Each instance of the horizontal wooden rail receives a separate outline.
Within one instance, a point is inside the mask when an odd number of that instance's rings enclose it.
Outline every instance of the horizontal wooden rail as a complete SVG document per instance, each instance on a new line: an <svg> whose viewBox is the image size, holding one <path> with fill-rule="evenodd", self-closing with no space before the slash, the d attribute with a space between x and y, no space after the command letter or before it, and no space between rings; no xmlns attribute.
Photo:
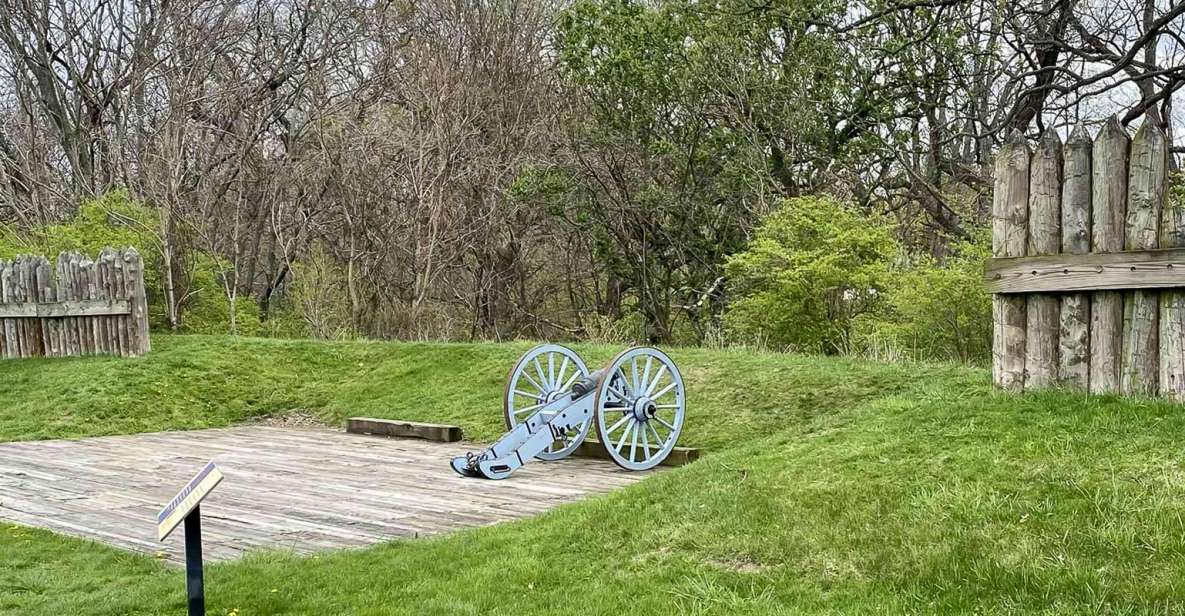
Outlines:
<svg viewBox="0 0 1185 616"><path fill-rule="evenodd" d="M996 294L1048 293L1101 290L1185 288L1185 250L1179 248L1108 253L1064 254L989 259L985 271L985 283L988 292Z"/></svg>
<svg viewBox="0 0 1185 616"><path fill-rule="evenodd" d="M0 304L0 318L52 318L127 315L132 313L130 300L75 300L70 301L51 303L34 303Z"/></svg>

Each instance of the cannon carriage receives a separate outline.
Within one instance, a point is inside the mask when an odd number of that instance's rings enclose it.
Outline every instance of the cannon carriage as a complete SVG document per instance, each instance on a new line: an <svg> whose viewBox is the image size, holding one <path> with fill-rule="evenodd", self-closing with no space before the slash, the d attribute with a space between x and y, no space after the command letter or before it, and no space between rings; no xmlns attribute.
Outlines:
<svg viewBox="0 0 1185 616"><path fill-rule="evenodd" d="M650 469L661 463L674 448L683 426L687 398L682 377L675 363L661 350L650 347L633 347L618 354L602 369L592 373L576 352L562 345L544 344L525 352L509 373L504 394L504 417L508 431L489 448L452 459L451 467L462 476L502 480L530 460L559 461L575 452L595 425L598 439L613 461L624 469L638 471Z"/></svg>

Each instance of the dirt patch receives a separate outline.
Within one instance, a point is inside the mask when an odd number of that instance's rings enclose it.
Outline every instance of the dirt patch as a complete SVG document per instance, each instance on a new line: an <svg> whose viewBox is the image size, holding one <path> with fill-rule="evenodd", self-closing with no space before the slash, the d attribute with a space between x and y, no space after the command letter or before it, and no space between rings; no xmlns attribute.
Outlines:
<svg viewBox="0 0 1185 616"><path fill-rule="evenodd" d="M707 560L707 564L719 568L746 574L756 574L764 572L769 567L751 559L744 557L736 557L724 560L712 559Z"/></svg>
<svg viewBox="0 0 1185 616"><path fill-rule="evenodd" d="M312 412L299 409L291 410L254 418L243 422L243 425L255 425L273 427L298 428L318 428L331 427Z"/></svg>

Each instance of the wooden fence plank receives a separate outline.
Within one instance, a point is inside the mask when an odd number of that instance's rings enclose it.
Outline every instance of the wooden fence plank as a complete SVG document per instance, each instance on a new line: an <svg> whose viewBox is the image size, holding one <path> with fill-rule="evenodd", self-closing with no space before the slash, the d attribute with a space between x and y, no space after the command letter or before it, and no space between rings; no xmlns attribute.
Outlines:
<svg viewBox="0 0 1185 616"><path fill-rule="evenodd" d="M147 296L144 281L144 268L143 261L139 253L133 248L127 248L124 252L124 257L126 264L127 286L129 305L131 312L129 319L133 341L132 353L137 356L142 355L150 351L150 343L148 327L148 317Z"/></svg>
<svg viewBox="0 0 1185 616"><path fill-rule="evenodd" d="M12 278L14 266L12 261L0 261L0 303L6 303L14 301L12 286L13 284ZM5 352L4 357L10 359L19 357L19 348L17 337L15 319L3 319L2 323L5 331Z"/></svg>
<svg viewBox="0 0 1185 616"><path fill-rule="evenodd" d="M993 200L993 257L1012 257L1024 255L1027 241L1029 176L1029 148L1022 135L1015 131L998 153L995 163L995 188ZM995 295L993 299L993 380L1000 387L1016 392L1024 388L1025 337L1026 301L1024 296Z"/></svg>
<svg viewBox="0 0 1185 616"><path fill-rule="evenodd" d="M54 302L39 302L0 304L0 318L24 318L43 319L73 317L91 317L109 315L130 315L133 311L130 300L97 300L83 299L77 300Z"/></svg>
<svg viewBox="0 0 1185 616"><path fill-rule="evenodd" d="M1159 335L1159 384L1162 394L1173 400L1185 400L1185 290L1174 289L1163 291L1160 296ZM1185 208L1163 206L1159 241L1162 248L1185 248ZM1150 161L1157 167L1157 173L1165 173L1168 166L1167 138L1163 153L1153 153L1154 157L1163 155L1163 159ZM1159 185L1164 186L1163 176Z"/></svg>
<svg viewBox="0 0 1185 616"><path fill-rule="evenodd" d="M1144 250L1157 248L1159 243L1159 226L1164 194L1166 150L1165 134L1151 122L1145 121L1132 141L1129 175L1125 246L1127 250ZM1123 355L1121 389L1125 394L1154 395L1158 392L1159 367L1159 338L1158 331L1159 291L1138 289L1125 295Z"/></svg>
<svg viewBox="0 0 1185 616"><path fill-rule="evenodd" d="M1143 251L1126 251L1118 253L1094 253L1079 255L1063 254L1046 256L990 259L985 269L985 285L990 293L1038 293L1101 290L1157 289L1174 286L1185 286L1185 249L1159 249Z"/></svg>
<svg viewBox="0 0 1185 616"><path fill-rule="evenodd" d="M1061 224L1062 144L1053 128L1044 132L1031 158L1030 167L1028 255L1050 255L1059 253L1061 241ZM1059 296L1048 294L1033 294L1028 297L1026 309L1025 387L1045 388L1058 381L1058 365L1060 302Z"/></svg>
<svg viewBox="0 0 1185 616"><path fill-rule="evenodd" d="M0 317L0 358L8 358L8 337L6 327L7 319ZM5 260L0 259L0 303L4 302L3 287L3 281L7 265Z"/></svg>
<svg viewBox="0 0 1185 616"><path fill-rule="evenodd" d="M1129 137L1113 116L1103 126L1095 140L1092 152L1092 251L1096 253L1118 252L1124 250L1124 231L1127 193ZM1090 344L1091 350L1090 391L1096 393L1119 392L1122 362L1123 319L1124 309L1123 294L1116 291L1099 291L1092 294Z"/></svg>
<svg viewBox="0 0 1185 616"><path fill-rule="evenodd" d="M1090 252L1091 177L1092 141L1084 125L1079 123L1072 132L1063 150L1063 178L1061 209L1061 252L1069 254L1085 254ZM1086 293L1071 293L1062 296L1060 302L1058 364L1059 380L1063 385L1087 391L1089 384L1090 295Z"/></svg>
<svg viewBox="0 0 1185 616"><path fill-rule="evenodd" d="M120 253L115 253L113 260L113 272L112 281L116 297L127 298L125 270L125 263ZM130 356L131 351L128 339L128 325L127 318L123 316L115 316L117 341L118 341L119 355L126 357Z"/></svg>

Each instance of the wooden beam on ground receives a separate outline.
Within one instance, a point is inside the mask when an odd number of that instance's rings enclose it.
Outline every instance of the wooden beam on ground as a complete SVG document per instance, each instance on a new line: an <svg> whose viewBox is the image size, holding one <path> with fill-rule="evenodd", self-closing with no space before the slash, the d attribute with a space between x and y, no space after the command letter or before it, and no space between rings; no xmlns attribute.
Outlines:
<svg viewBox="0 0 1185 616"><path fill-rule="evenodd" d="M462 430L459 426L385 419L360 417L347 418L346 431L350 433L375 435L392 437L415 438L438 442L456 442L461 441L463 437Z"/></svg>
<svg viewBox="0 0 1185 616"><path fill-rule="evenodd" d="M701 450L697 448L674 447L668 456L658 466L678 467L688 464L700 458ZM606 450L604 445L594 439L587 439L573 452L573 456L610 460L612 459Z"/></svg>

